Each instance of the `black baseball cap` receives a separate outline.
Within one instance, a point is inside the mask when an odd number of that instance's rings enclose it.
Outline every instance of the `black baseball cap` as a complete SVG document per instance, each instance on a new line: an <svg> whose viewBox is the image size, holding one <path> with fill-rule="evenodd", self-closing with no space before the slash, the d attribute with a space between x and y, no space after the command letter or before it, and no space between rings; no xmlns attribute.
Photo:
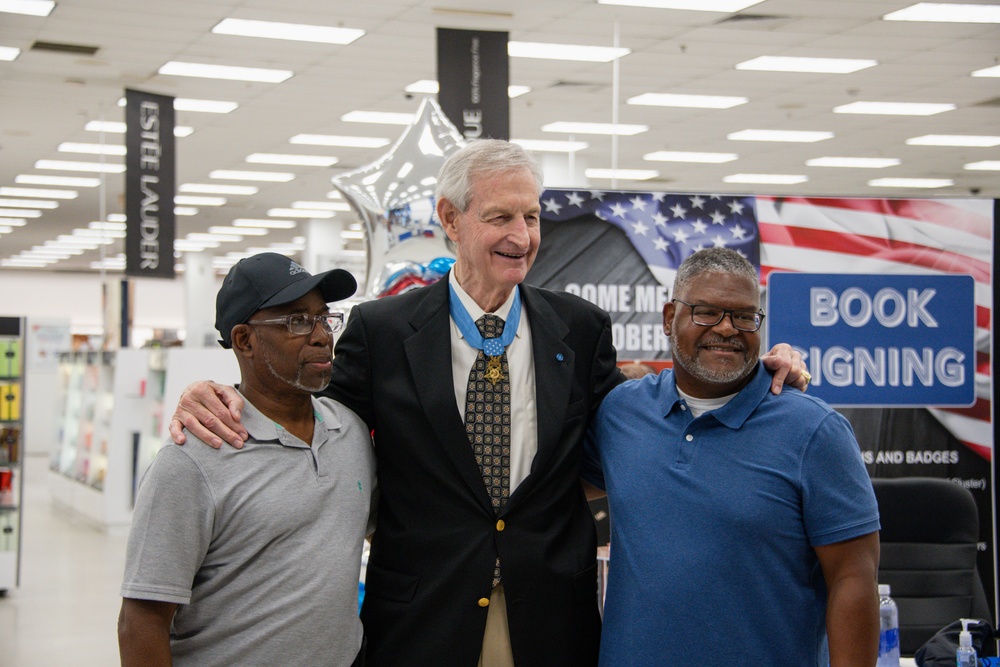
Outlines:
<svg viewBox="0 0 1000 667"><path fill-rule="evenodd" d="M312 276L300 265L286 256L276 253L261 253L241 260L230 269L217 296L215 325L222 338L219 342L222 347L228 349L232 347L231 334L232 328L247 321L259 310L292 302L300 298L315 288L319 289L325 301L329 303L344 299L354 294L357 288L356 280L351 273L341 269L335 269Z"/></svg>

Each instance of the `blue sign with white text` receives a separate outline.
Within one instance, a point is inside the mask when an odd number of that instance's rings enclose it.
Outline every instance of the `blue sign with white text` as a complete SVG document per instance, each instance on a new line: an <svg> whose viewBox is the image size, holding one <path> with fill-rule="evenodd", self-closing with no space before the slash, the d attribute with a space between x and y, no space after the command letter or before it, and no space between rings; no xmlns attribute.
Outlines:
<svg viewBox="0 0 1000 667"><path fill-rule="evenodd" d="M895 406L969 406L975 401L975 299L972 275L902 275L775 273L768 275L767 302L768 341L789 343L801 353L813 378L808 392L833 405Z"/></svg>

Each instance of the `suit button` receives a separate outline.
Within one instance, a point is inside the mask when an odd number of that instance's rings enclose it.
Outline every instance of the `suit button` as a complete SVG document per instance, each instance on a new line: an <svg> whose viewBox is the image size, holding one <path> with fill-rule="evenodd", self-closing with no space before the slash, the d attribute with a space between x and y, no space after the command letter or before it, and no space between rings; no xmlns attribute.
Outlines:
<svg viewBox="0 0 1000 667"><path fill-rule="evenodd" d="M490 602L489 598L479 598L478 605L481 607L487 607L490 603Z"/></svg>
<svg viewBox="0 0 1000 667"><path fill-rule="evenodd" d="M498 532L502 532L505 528L505 522L501 519L502 520L498 520L496 524L496 528Z"/></svg>

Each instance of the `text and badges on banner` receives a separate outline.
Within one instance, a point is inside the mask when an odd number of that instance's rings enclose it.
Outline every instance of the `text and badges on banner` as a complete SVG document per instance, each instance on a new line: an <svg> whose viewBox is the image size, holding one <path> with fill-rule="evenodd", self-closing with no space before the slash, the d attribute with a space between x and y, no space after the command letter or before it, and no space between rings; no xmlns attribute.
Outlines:
<svg viewBox="0 0 1000 667"><path fill-rule="evenodd" d="M438 103L447 117L467 140L482 138L509 139L509 83L508 32L437 28L437 49Z"/></svg>
<svg viewBox="0 0 1000 667"><path fill-rule="evenodd" d="M173 98L134 90L126 90L126 162L125 185L126 235L126 275L174 279L174 256L175 222L174 203L176 172Z"/></svg>
<svg viewBox="0 0 1000 667"><path fill-rule="evenodd" d="M974 279L970 276L775 273L768 275L767 300L768 341L789 343L801 353L813 378L808 392L834 405L895 406L969 406L975 401L975 322Z"/></svg>

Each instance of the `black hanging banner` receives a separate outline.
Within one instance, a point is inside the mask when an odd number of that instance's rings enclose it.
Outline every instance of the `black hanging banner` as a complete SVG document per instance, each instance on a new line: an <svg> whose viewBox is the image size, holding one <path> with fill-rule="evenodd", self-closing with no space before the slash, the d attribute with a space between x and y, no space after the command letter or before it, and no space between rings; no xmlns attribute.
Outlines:
<svg viewBox="0 0 1000 667"><path fill-rule="evenodd" d="M507 48L508 32L464 30L437 28L437 72L439 85L438 102L445 114L467 140L480 138L509 139L509 66Z"/></svg>
<svg viewBox="0 0 1000 667"><path fill-rule="evenodd" d="M131 276L173 279L175 275L173 249L175 234L174 198L176 175L173 98L139 91L126 89L126 168L125 201L127 223L126 238L126 275Z"/></svg>

